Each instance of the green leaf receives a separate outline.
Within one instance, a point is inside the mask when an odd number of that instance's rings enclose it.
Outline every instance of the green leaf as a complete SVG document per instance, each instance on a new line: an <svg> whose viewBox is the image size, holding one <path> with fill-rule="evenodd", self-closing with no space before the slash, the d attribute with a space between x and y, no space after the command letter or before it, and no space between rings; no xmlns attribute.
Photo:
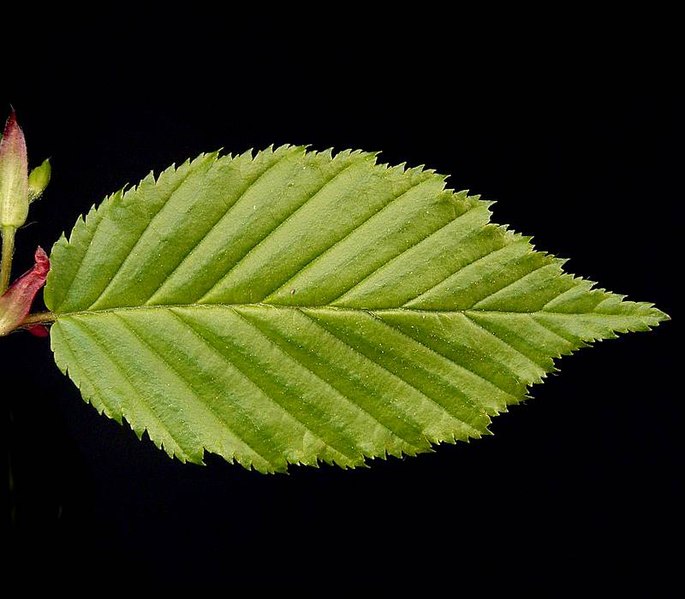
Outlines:
<svg viewBox="0 0 685 599"><path fill-rule="evenodd" d="M490 223L489 203L445 188L445 178L430 171L377 165L375 155L361 152L318 153L287 146L233 157L209 154L145 179L136 188L114 194L77 223L68 240L62 236L53 249L45 302L56 318L51 334L55 359L96 409L121 422L125 418L139 437L146 431L153 442L181 460L201 463L206 450L260 471L283 471L289 463L314 465L322 461L348 467L364 464L366 457L423 453L436 444L487 435L490 418L526 398L527 389L554 369L553 359L591 342L622 332L647 329L668 317L650 304L629 302L562 272L562 261L533 249L529 239Z"/></svg>

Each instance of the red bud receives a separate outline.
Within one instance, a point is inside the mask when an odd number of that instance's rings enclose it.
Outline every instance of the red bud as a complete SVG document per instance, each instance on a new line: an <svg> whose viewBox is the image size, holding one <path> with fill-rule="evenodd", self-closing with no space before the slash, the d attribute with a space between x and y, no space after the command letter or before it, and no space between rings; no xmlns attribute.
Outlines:
<svg viewBox="0 0 685 599"><path fill-rule="evenodd" d="M19 327L28 314L36 295L45 283L50 267L49 258L42 248L38 247L35 253L35 264L33 268L16 280L0 298L0 336L5 335ZM31 331L34 335L38 331Z"/></svg>
<svg viewBox="0 0 685 599"><path fill-rule="evenodd" d="M40 324L33 324L25 327L25 329L31 334L36 337L40 338L44 338L49 336L49 331L46 325Z"/></svg>

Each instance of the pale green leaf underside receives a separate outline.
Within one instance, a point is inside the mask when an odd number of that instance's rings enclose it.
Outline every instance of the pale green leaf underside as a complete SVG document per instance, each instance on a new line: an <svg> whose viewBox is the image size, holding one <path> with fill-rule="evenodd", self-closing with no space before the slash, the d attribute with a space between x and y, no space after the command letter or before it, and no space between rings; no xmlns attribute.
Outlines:
<svg viewBox="0 0 685 599"><path fill-rule="evenodd" d="M290 146L232 157L210 154L143 180L138 187L113 195L76 224L69 239L62 237L53 248L45 302L57 317L51 333L55 360L98 410L119 421L125 418L140 437L146 430L153 442L181 460L201 462L206 450L261 471L284 470L289 463L359 465L367 458L429 451L432 444L486 435L490 418L526 397L527 388L555 368L552 360L591 341L654 326L666 316L649 304L630 302L562 272L560 260L532 249L529 239L489 223L489 203L444 188L444 178L429 171L376 165L375 155L360 152L318 153Z"/></svg>

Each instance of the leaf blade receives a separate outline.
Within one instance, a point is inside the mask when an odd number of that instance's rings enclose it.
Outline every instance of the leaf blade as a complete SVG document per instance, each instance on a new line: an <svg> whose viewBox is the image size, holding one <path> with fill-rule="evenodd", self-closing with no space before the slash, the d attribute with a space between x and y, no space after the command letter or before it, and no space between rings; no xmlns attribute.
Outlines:
<svg viewBox="0 0 685 599"><path fill-rule="evenodd" d="M143 181L138 187L111 196L54 245L45 301L56 317L51 340L58 366L69 374L95 408L118 420L126 419L139 437L146 431L155 444L183 460L201 463L205 450L264 472L285 470L289 464L359 466L368 458L428 452L435 443L466 440L488 434L489 419L527 397L528 388L556 368L554 360L600 338L657 325L666 316L648 304L629 302L563 272L561 260L534 250L529 239L490 223L489 202L445 189L444 178L431 171L376 165L375 155L361 152L315 153L292 145L224 158L211 153Z"/></svg>

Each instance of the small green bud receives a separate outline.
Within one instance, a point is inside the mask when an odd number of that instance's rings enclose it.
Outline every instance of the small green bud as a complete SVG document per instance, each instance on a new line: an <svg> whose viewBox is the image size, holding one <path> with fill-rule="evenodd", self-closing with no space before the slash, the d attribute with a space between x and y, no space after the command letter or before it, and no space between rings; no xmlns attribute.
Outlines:
<svg viewBox="0 0 685 599"><path fill-rule="evenodd" d="M40 198L51 178L51 166L48 158L41 165L31 170L28 180L28 187L29 201L32 202Z"/></svg>
<svg viewBox="0 0 685 599"><path fill-rule="evenodd" d="M29 202L28 187L28 165L25 139L22 131L16 120L16 116L13 111L7 120L2 138L0 142L0 226L18 228L25 223L28 213Z"/></svg>

